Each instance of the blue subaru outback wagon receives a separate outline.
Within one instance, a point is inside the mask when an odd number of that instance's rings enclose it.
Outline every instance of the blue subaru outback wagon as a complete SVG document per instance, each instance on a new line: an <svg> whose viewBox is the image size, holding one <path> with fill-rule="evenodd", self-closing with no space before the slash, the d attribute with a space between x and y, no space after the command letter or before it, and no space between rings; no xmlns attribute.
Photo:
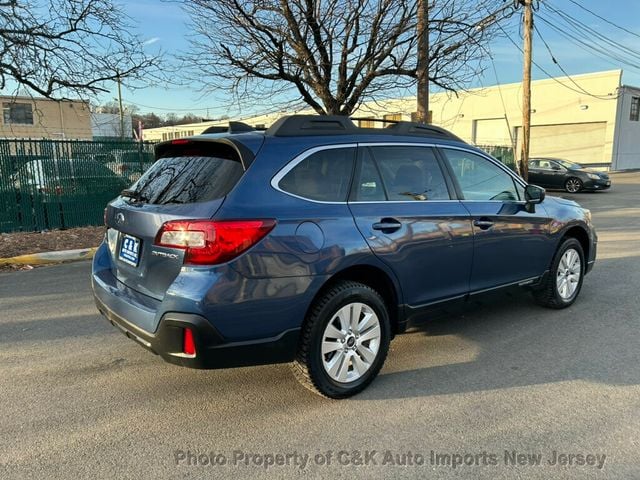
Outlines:
<svg viewBox="0 0 640 480"><path fill-rule="evenodd" d="M349 397L365 388L381 370L392 338L429 306L507 286L527 286L541 305L561 309L573 304L595 259L597 241L589 211L568 200L546 196L543 189L525 182L495 159L440 128L400 121L382 129L359 128L344 117L290 116L281 119L265 132L245 131L208 134L158 144L155 164L132 186L109 204L105 212L106 236L93 261L92 285L99 312L129 337L171 363L194 368L220 368L292 361L294 374L306 387L331 398Z"/></svg>

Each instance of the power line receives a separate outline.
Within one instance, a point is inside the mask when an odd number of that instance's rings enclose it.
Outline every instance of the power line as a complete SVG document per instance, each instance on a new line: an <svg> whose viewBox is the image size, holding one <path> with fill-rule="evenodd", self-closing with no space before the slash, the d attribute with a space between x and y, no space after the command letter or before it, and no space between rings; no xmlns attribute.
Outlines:
<svg viewBox="0 0 640 480"><path fill-rule="evenodd" d="M569 0L569 1L583 10L587 12L605 22L611 25L636 37L640 38L640 35L624 27L619 25L600 15L594 12L581 4L575 0Z"/></svg>
<svg viewBox="0 0 640 480"><path fill-rule="evenodd" d="M637 63L614 53L609 50L605 50L580 39L570 33L564 28L553 23L546 19L541 15L537 15L541 20L560 35L586 52L599 58L606 62L619 68L622 64L633 70L640 71L640 68L638 68Z"/></svg>
<svg viewBox="0 0 640 480"><path fill-rule="evenodd" d="M537 26L534 25L535 32L536 32L548 51L552 61L553 61L567 78L579 89L585 94L595 98L604 99L609 99L612 97L606 96L593 94L589 92L576 82L560 64L554 55L549 45L543 37Z"/></svg>
<svg viewBox="0 0 640 480"><path fill-rule="evenodd" d="M142 104L127 100L124 101L129 104L144 108L150 108L148 109L167 111L183 112L204 111L216 108L214 107L190 108L173 108L165 107L151 106Z"/></svg>
<svg viewBox="0 0 640 480"><path fill-rule="evenodd" d="M618 96L614 95L603 97L599 96L589 93L585 93L585 91L576 89L567 84L562 82L557 78L550 73L536 62L532 61L535 66L552 80L566 88L576 93L582 94L586 94L595 98L609 100L613 100L618 98ZM509 34L501 25L497 24L498 28L503 32L508 40L523 54L523 49L513 39Z"/></svg>
<svg viewBox="0 0 640 480"><path fill-rule="evenodd" d="M547 7L562 19L569 27L573 29L576 35L582 38L587 42L591 42L594 35L603 42L626 52L637 60L640 59L640 52L612 39L605 35L590 27L581 21L564 12L549 6ZM608 53L617 54L617 51L609 52L605 50ZM594 43L588 43L593 47L594 47Z"/></svg>
<svg viewBox="0 0 640 480"><path fill-rule="evenodd" d="M556 24L550 19L540 14L538 16L541 20L562 36L581 47L597 53L600 57L609 62L612 58L635 69L640 61L640 52L611 39L564 12L556 9L547 4L546 6L549 10L554 13L564 22L565 26L560 26ZM600 45L592 42L594 36L601 42L614 48L609 49Z"/></svg>

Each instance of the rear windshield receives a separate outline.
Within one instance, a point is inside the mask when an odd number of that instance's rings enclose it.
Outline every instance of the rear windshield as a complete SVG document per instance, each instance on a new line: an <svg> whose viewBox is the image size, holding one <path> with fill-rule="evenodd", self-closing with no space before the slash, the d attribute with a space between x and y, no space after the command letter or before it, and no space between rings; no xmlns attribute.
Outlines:
<svg viewBox="0 0 640 480"><path fill-rule="evenodd" d="M240 161L207 156L182 156L161 158L151 166L131 188L135 193L137 201L154 204L187 203L203 202L221 198L228 194L243 174L243 169Z"/></svg>

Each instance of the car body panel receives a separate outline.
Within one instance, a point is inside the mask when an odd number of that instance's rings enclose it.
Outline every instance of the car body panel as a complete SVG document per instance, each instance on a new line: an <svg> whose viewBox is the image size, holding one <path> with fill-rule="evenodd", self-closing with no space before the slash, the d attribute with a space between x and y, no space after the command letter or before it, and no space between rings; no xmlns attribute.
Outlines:
<svg viewBox="0 0 640 480"><path fill-rule="evenodd" d="M474 292L537 277L543 274L549 264L556 247L550 236L550 219L544 204L536 206L534 211L527 211L523 202L477 201L462 201L463 206L469 211L473 224L474 252L470 285L470 291ZM475 225L476 221L488 221L492 223L491 227L483 229Z"/></svg>
<svg viewBox="0 0 640 480"><path fill-rule="evenodd" d="M350 207L359 230L373 252L394 271L403 287L405 301L411 308L466 294L469 288L470 267L473 254L473 236L470 218L468 213L459 201L455 201L411 202L374 202L370 203L352 202ZM373 230L373 225L388 219L399 222L402 226L394 231Z"/></svg>
<svg viewBox="0 0 640 480"><path fill-rule="evenodd" d="M154 245L155 238L162 225L167 221L185 219L208 218L220 207L224 199L220 199L196 204L154 205L139 203L132 203L123 198L118 198L109 204L105 215L107 227L115 229L119 233L114 249L110 254L112 261L112 271L118 280L134 290L162 301L168 287L179 273L182 267L184 252L178 249L170 249ZM118 258L125 234L130 235L140 240L139 264L135 266L126 263Z"/></svg>
<svg viewBox="0 0 640 480"><path fill-rule="evenodd" d="M511 283L543 276L563 235L572 228L582 228L590 240L589 262L594 262L596 239L588 214L577 205L550 197L532 209L523 202L505 201L473 202L452 198L448 201L368 202L322 202L301 198L278 189L279 174L304 153L322 147L352 147L364 144L411 144L457 148L477 153L496 163L477 148L450 139L378 134L303 136L293 138L251 133L201 135L188 140L232 143L242 155L246 171L224 198L200 203L172 205L151 205L118 198L109 204L105 216L113 238L98 249L93 262L93 287L98 308L108 319L135 340L172 363L199 368L213 368L276 361L289 361L293 356L299 332L314 300L332 280L355 268L367 268L386 277L394 292L394 320L403 325L409 315L428 305ZM218 266L183 266L182 250L157 248L153 242L164 221L193 218L220 220L274 219L277 223L270 233L237 257ZM142 239L140 263L136 268L117 259L122 237L126 233ZM184 328L194 329L197 349L207 351L207 357L187 358L181 354L174 338ZM402 227L388 232L373 229L373 224L385 218L397 219ZM493 227L481 232L472 222L484 218L492 220ZM521 186L525 184L510 173Z"/></svg>

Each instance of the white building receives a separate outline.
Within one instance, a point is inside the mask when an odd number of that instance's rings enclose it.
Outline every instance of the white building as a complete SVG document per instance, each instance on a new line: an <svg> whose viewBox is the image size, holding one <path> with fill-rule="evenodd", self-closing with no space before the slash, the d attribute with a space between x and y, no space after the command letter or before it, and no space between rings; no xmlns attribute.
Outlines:
<svg viewBox="0 0 640 480"><path fill-rule="evenodd" d="M541 80L532 82L531 156L549 156L562 158L600 168L616 170L640 168L640 88L621 85L622 70L615 70ZM465 140L478 145L512 146L519 153L521 136L521 83L475 89L455 95L444 93L432 94L430 104L433 124L446 128ZM366 117L393 120L412 120L416 103L415 97L407 97L362 105L353 117L366 119L359 122L363 126L382 126L367 121ZM211 126L229 124L226 120L152 129L144 131L144 140L163 141L201 133ZM258 127L267 127L286 112L264 115L241 119L245 123ZM313 113L312 109L296 113Z"/></svg>
<svg viewBox="0 0 640 480"><path fill-rule="evenodd" d="M91 112L91 127L93 138L133 138L132 119L131 115L124 114L124 127L123 134L121 134L120 114L104 113L99 113Z"/></svg>

